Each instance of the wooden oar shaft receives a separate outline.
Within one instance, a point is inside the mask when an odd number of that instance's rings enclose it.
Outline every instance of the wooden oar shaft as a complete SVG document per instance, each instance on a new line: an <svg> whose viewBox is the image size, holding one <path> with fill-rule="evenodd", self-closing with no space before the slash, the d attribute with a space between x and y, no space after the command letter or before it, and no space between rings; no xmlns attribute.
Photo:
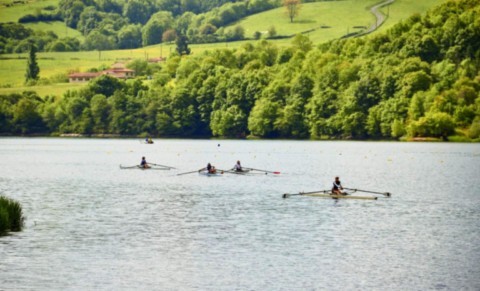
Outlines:
<svg viewBox="0 0 480 291"><path fill-rule="evenodd" d="M194 171L186 172L177 174L177 176L189 174L198 172L201 170L196 170Z"/></svg>
<svg viewBox="0 0 480 291"><path fill-rule="evenodd" d="M120 165L120 168L123 169L132 169L140 167L139 165L130 166L126 166Z"/></svg>
<svg viewBox="0 0 480 291"><path fill-rule="evenodd" d="M291 194L287 193L283 194L283 198L286 198L290 196L304 195L320 193L326 193L331 191L329 190L321 190L319 191L304 192L294 193L296 194Z"/></svg>
<svg viewBox="0 0 480 291"><path fill-rule="evenodd" d="M279 174L279 172L275 171L270 171L259 169L244 167L246 169L257 171L259 171L267 173Z"/></svg>
<svg viewBox="0 0 480 291"><path fill-rule="evenodd" d="M344 188L344 189L357 191L362 192L376 194L378 194L386 196L391 196L391 193L387 192L379 192L367 190L357 189L348 188Z"/></svg>
<svg viewBox="0 0 480 291"><path fill-rule="evenodd" d="M168 166L159 164L151 163L149 163L149 164L162 167L173 169L177 169L174 167Z"/></svg>

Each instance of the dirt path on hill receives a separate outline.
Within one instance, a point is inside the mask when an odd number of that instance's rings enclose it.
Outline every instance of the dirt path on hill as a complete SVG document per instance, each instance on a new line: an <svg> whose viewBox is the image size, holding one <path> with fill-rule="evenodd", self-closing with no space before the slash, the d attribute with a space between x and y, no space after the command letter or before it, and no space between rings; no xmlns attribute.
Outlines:
<svg viewBox="0 0 480 291"><path fill-rule="evenodd" d="M370 8L370 12L375 15L376 21L376 22L365 31L362 35L371 33L381 26L386 19L386 17L379 9L387 5L393 4L392 3L396 0L387 0L377 4Z"/></svg>

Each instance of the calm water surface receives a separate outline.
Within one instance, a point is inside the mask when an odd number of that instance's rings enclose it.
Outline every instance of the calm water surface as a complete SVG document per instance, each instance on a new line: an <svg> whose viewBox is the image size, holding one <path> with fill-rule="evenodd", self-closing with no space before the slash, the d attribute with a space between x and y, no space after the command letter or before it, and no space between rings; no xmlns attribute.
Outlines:
<svg viewBox="0 0 480 291"><path fill-rule="evenodd" d="M480 290L480 146L476 144L428 143L199 140L158 140L152 145L141 144L139 140L20 138L1 138L0 143L0 193L21 202L26 218L25 231L0 238L0 290L7 290L370 290ZM392 192L393 197L372 201L327 199L299 196L282 199L282 193L328 189L337 174L348 187ZM238 158L244 166L280 171L281 175L203 177L196 174L179 176L175 174L199 169L210 162L220 168L231 168ZM171 171L119 170L119 164L134 165L139 163L142 155L149 161L179 168Z"/></svg>

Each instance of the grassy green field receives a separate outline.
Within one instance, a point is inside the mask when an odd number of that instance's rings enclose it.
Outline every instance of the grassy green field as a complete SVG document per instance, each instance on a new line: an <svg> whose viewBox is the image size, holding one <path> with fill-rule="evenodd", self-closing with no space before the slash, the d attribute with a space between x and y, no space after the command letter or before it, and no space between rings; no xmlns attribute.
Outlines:
<svg viewBox="0 0 480 291"><path fill-rule="evenodd" d="M63 22L59 21L55 21L51 22L47 22L29 23L23 25L33 30L48 31L53 31L59 38L68 37L74 37L82 41L84 40L84 36L79 31L66 26Z"/></svg>
<svg viewBox="0 0 480 291"><path fill-rule="evenodd" d="M48 95L52 96L62 96L66 92L70 90L74 90L79 89L87 85L87 83L61 83L57 84L50 85L34 86L22 86L11 88L0 88L0 95L4 94L19 93L26 91L34 91L40 96L44 97Z"/></svg>
<svg viewBox="0 0 480 291"><path fill-rule="evenodd" d="M28 4L13 4L13 0L0 0L0 22L17 22L19 18L25 15L30 14L35 14L36 11L40 9L41 10L48 6L58 6L58 0L36 0L24 1ZM12 5L8 7L5 5Z"/></svg>
<svg viewBox="0 0 480 291"><path fill-rule="evenodd" d="M226 30L230 29L234 26L239 25L245 28L245 37L252 37L255 31L266 33L271 26L275 27L278 35L292 35L314 29L315 30L307 34L313 42L320 43L335 39L352 32L361 30L353 26L363 26L367 27L374 23L375 19L373 15L365 8L380 1L378 0L347 0L345 1L333 1L310 3L303 3L299 14L292 24L286 13L286 9L282 7L254 15L246 18L226 28ZM330 28L320 28L326 26Z"/></svg>
<svg viewBox="0 0 480 291"><path fill-rule="evenodd" d="M374 33L384 32L393 26L397 23L408 18L415 13L422 13L435 6L448 1L446 0L397 0L392 4L388 7L385 7L380 10L386 15L389 15L385 23L376 31Z"/></svg>
<svg viewBox="0 0 480 291"><path fill-rule="evenodd" d="M273 25L279 35L290 35L313 29L315 30L307 34L314 43L320 43L328 41L358 30L353 26L370 26L375 21L373 15L368 11L368 7L379 2L381 0L346 0L344 1L331 1L311 3L304 3L297 19L291 24L285 13L285 8L274 9L248 17L230 26L240 25L245 27L245 37L252 37L255 31L265 32ZM49 78L57 74L65 74L71 71L78 71L83 72L91 68L97 68L104 65L109 66L118 61L127 61L131 59L143 59L169 55L175 48L174 44L167 45L156 45L138 49L106 51L51 53L38 53L37 57L39 62L41 78ZM30 87L24 87L24 76L26 68L26 54L13 54L1 56L8 59L0 59L0 93L21 92L27 89L38 91L41 96L48 94L61 94L69 89L78 88L76 84L64 84ZM389 16L387 20L374 34L387 30L391 26L415 13L422 13L430 8L448 0L397 0L388 8L383 8L384 13L388 12ZM7 8L0 7L0 21L3 22L14 19L48 5L57 5L58 0L33 0L27 5L19 5ZM44 23L29 24L28 26L34 29L54 30L59 36L65 35L81 37L79 32L65 28L62 22ZM239 41L237 42L190 45L193 55L198 54L206 50L221 48L237 48L245 43L254 41ZM290 44L291 39L272 40L276 45L285 46ZM0 0L0 4L13 1ZM327 25L331 28L319 28Z"/></svg>

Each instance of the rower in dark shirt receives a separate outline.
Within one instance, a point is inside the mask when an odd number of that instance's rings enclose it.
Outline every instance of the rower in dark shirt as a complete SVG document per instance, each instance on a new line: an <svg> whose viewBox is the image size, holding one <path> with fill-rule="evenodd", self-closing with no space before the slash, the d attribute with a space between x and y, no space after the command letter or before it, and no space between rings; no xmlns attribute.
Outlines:
<svg viewBox="0 0 480 291"><path fill-rule="evenodd" d="M142 159L140 165L141 167L147 169L145 168L150 168L150 167L147 162L145 158L146 157L142 157Z"/></svg>
<svg viewBox="0 0 480 291"><path fill-rule="evenodd" d="M339 177L335 177L335 181L333 182L332 193L337 195L341 195L345 194L340 190L343 190L343 188L339 179Z"/></svg>
<svg viewBox="0 0 480 291"><path fill-rule="evenodd" d="M208 162L206 169L208 172L208 173L212 174L216 173L216 170L214 166L213 166L209 163Z"/></svg>

